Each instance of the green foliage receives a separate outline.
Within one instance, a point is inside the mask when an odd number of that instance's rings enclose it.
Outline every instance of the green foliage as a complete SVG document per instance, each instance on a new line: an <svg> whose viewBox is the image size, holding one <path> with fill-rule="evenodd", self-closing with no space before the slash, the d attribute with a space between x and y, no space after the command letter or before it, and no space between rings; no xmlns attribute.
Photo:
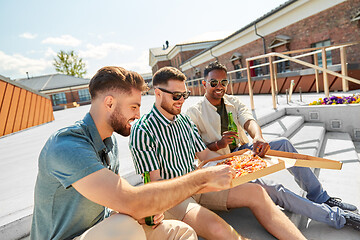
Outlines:
<svg viewBox="0 0 360 240"><path fill-rule="evenodd" d="M79 77L82 78L87 71L86 72L86 67L84 61L83 63L83 59L78 56L73 50L68 52L61 50L61 51L57 53L57 57L55 58L54 59L53 65L55 66L55 70L58 72L73 76Z"/></svg>

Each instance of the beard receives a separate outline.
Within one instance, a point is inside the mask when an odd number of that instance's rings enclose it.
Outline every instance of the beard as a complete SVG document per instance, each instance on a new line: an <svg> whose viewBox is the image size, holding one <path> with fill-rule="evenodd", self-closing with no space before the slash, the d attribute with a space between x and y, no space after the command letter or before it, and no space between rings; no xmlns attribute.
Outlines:
<svg viewBox="0 0 360 240"><path fill-rule="evenodd" d="M181 108L179 109L174 109L172 105L167 101L163 100L160 105L165 111L173 115L177 115L181 113Z"/></svg>
<svg viewBox="0 0 360 240"><path fill-rule="evenodd" d="M113 128L114 132L115 132L123 136L128 136L130 135L131 127L128 127L128 121L133 119L126 119L122 114L120 111L119 107L115 109L115 111L111 114L110 119L110 126ZM135 120L134 118L133 120Z"/></svg>

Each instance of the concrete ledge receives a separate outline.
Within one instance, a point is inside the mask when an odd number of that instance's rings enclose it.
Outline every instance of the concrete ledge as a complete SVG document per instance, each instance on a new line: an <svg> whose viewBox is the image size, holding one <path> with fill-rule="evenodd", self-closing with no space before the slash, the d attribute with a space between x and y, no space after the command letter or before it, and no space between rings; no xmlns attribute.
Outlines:
<svg viewBox="0 0 360 240"><path fill-rule="evenodd" d="M30 233L32 217L32 214L18 219L13 222L10 223L2 226L0 226L0 239L14 240L21 239L29 235Z"/></svg>
<svg viewBox="0 0 360 240"><path fill-rule="evenodd" d="M360 138L355 138L360 136L354 135L354 129L360 129L359 114L354 114L360 112L360 104L347 104L343 105L322 105L290 107L286 107L286 115L299 115L304 116L306 122L320 122L324 123L327 131L336 132L346 132L350 134L351 138L355 141L360 141ZM338 124L332 124L332 120L336 120ZM340 94L339 95L349 96L352 94Z"/></svg>
<svg viewBox="0 0 360 240"><path fill-rule="evenodd" d="M256 116L254 116L257 120L258 124L261 126L263 126L271 122L276 120L285 115L285 108L280 108L282 109L273 110L273 109L266 111L262 111L256 114Z"/></svg>
<svg viewBox="0 0 360 240"><path fill-rule="evenodd" d="M289 116L284 116L262 127L262 132L264 137L267 141L271 141L275 138L283 136L283 137L287 137L289 136L304 123L304 118L301 116L295 116L287 115Z"/></svg>
<svg viewBox="0 0 360 240"><path fill-rule="evenodd" d="M291 142L298 151L299 153L308 155L313 156L318 156L321 148L325 133L325 125L322 123L305 123L289 137L290 142Z"/></svg>

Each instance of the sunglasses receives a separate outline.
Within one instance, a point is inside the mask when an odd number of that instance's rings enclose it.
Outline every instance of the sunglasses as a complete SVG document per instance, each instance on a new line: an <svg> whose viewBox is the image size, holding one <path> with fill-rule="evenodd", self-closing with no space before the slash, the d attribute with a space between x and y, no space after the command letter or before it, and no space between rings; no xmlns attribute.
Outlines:
<svg viewBox="0 0 360 240"><path fill-rule="evenodd" d="M218 86L218 85L220 82L222 86L225 87L229 84L229 80L227 79L219 80L221 81L214 79L209 80L211 81L207 81L209 82L211 87L215 87Z"/></svg>
<svg viewBox="0 0 360 240"><path fill-rule="evenodd" d="M172 94L173 100L176 101L180 100L182 96L184 99L184 100L188 98L189 97L191 92L190 91L182 92L172 92L163 88L158 88L160 87L156 88L166 93Z"/></svg>

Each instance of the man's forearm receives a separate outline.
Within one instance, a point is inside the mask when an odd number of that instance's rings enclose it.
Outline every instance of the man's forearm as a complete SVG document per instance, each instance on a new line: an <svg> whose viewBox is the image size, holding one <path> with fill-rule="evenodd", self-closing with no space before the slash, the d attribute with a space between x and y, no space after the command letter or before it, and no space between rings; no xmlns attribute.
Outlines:
<svg viewBox="0 0 360 240"><path fill-rule="evenodd" d="M260 127L257 122L253 120L250 120L245 123L244 128L249 134L253 139L256 138L261 137L262 139L262 132Z"/></svg>
<svg viewBox="0 0 360 240"><path fill-rule="evenodd" d="M207 186L208 178L206 170L198 170L183 176L173 179L156 182L152 182L143 186L135 187L134 192L129 197L133 198L131 202L131 215L135 218L139 219L151 215L161 213L174 206L186 199Z"/></svg>
<svg viewBox="0 0 360 240"><path fill-rule="evenodd" d="M213 142L207 145L207 148L211 150L212 151L217 151L221 148L218 146L218 141L214 141L216 142Z"/></svg>

